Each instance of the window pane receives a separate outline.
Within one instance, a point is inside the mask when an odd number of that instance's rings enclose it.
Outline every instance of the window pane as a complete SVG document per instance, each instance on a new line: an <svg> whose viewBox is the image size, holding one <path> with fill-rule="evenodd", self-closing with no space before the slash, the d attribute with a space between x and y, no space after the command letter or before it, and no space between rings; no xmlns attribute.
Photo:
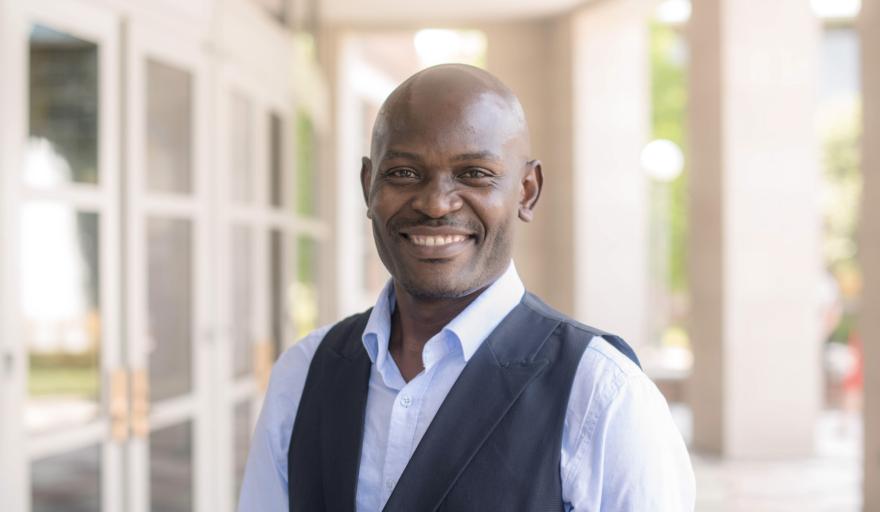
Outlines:
<svg viewBox="0 0 880 512"><path fill-rule="evenodd" d="M152 401L156 401L188 393L192 386L191 365L193 323L192 314L193 310L192 227L189 220L179 219L150 218L147 227L147 269L149 368Z"/></svg>
<svg viewBox="0 0 880 512"><path fill-rule="evenodd" d="M231 304L234 317L232 324L233 356L233 372L235 376L244 376L253 372L253 358L254 340L253 331L254 313L253 309L254 297L253 283L252 232L250 228L235 225L232 229L231 242Z"/></svg>
<svg viewBox="0 0 880 512"><path fill-rule="evenodd" d="M33 431L43 431L86 422L98 416L100 399L100 355L101 351L99 253L99 214L80 212L65 204L41 201L26 204L21 211L21 305L23 317L23 333L29 356L28 397L26 413L27 427Z"/></svg>
<svg viewBox="0 0 880 512"><path fill-rule="evenodd" d="M150 489L151 510L157 512L188 512L193 509L192 482L192 443L191 422L152 431L149 441Z"/></svg>
<svg viewBox="0 0 880 512"><path fill-rule="evenodd" d="M232 94L230 102L230 138L229 142L230 158L230 193L233 200L244 203L253 202L255 173L253 167L254 155L253 112L253 107L251 102L245 97L239 94Z"/></svg>
<svg viewBox="0 0 880 512"><path fill-rule="evenodd" d="M23 177L27 184L36 187L51 187L73 182L94 184L98 183L98 129L99 107L98 76L98 51L96 45L36 24L30 33L29 98L29 136Z"/></svg>
<svg viewBox="0 0 880 512"><path fill-rule="evenodd" d="M297 131L296 140L297 162L296 167L297 179L296 184L297 212L303 215L312 216L317 215L318 203L318 187L316 161L316 140L313 123L308 115L302 111L297 114Z"/></svg>
<svg viewBox="0 0 880 512"><path fill-rule="evenodd" d="M270 116L269 130L270 136L270 147L269 149L270 159L269 193L270 205L276 207L280 207L284 206L284 201L283 156L284 152L283 143L283 122L279 115L272 113Z"/></svg>
<svg viewBox="0 0 880 512"><path fill-rule="evenodd" d="M193 81L189 72L149 59L146 64L146 90L147 96L146 143L146 181L149 190L154 192L191 193L193 189L193 173L192 168L193 156Z"/></svg>
<svg viewBox="0 0 880 512"><path fill-rule="evenodd" d="M31 465L32 493L32 512L95 512L101 510L100 501L100 446L94 446L38 460Z"/></svg>
<svg viewBox="0 0 880 512"><path fill-rule="evenodd" d="M296 280L291 284L291 288L288 293L291 297L293 322L296 327L296 335L299 339L318 327L319 313L318 288L319 268L318 242L312 238L301 236L297 238L297 265Z"/></svg>
<svg viewBox="0 0 880 512"><path fill-rule="evenodd" d="M234 474L235 490L234 494L235 502L237 503L245 469L248 453L251 435L251 403L246 401L237 405L234 410L234 451L233 455L234 465Z"/></svg>
<svg viewBox="0 0 880 512"><path fill-rule="evenodd" d="M273 347L275 356L279 356L285 347L284 339L285 325L286 320L284 316L285 308L285 300L284 293L286 280L284 269L284 242L282 232L273 229L270 233L270 268L270 317Z"/></svg>

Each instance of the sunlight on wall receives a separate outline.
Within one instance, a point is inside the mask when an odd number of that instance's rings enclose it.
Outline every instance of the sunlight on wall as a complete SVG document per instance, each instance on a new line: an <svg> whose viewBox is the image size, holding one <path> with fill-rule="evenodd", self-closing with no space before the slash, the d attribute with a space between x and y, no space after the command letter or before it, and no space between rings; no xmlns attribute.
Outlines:
<svg viewBox="0 0 880 512"><path fill-rule="evenodd" d="M417 32L414 37L414 44L422 67L427 67L443 63L453 62L470 64L477 66L484 66L487 43L485 35L481 31L467 30L425 29Z"/></svg>

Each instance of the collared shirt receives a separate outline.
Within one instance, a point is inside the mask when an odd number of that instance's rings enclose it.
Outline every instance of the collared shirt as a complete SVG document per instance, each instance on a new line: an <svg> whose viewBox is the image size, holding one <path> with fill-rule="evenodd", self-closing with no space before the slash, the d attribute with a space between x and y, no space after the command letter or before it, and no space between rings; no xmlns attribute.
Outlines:
<svg viewBox="0 0 880 512"><path fill-rule="evenodd" d="M567 511L638 511L667 512L693 511L695 498L694 478L687 450L659 390L635 364L600 337L595 337L586 349L577 368L564 421L560 468L563 496ZM362 450L356 496L358 512L381 511L405 467L440 406L470 358L503 318L520 302L525 290L512 262L507 271L425 345L422 355L424 370L406 383L388 350L392 314L395 303L393 284L389 282L376 302L361 339L372 362ZM273 370L267 394L252 440L239 505L239 512L285 511L288 507L288 449L294 422L311 359L330 326L316 330L283 353Z"/></svg>

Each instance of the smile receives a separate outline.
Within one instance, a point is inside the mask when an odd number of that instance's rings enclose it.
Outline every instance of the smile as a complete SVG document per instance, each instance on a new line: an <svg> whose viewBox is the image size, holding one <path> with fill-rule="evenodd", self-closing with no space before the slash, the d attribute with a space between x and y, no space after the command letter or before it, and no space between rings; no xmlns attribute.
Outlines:
<svg viewBox="0 0 880 512"><path fill-rule="evenodd" d="M441 228L421 226L414 228L407 229L399 233L405 242L405 253L418 260L436 263L453 260L475 246L476 236L471 233L458 229L446 227Z"/></svg>
<svg viewBox="0 0 880 512"><path fill-rule="evenodd" d="M465 241L468 237L463 235L437 236L429 236L411 235L407 238L415 245L429 247L439 247Z"/></svg>

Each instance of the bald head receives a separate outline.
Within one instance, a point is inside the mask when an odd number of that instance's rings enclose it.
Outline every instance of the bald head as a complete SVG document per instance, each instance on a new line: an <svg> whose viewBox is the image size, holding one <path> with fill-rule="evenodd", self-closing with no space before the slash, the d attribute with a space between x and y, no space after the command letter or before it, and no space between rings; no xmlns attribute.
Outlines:
<svg viewBox="0 0 880 512"><path fill-rule="evenodd" d="M373 127L371 147L371 157L375 161L379 158L390 137L411 131L474 130L485 129L515 145L520 157L528 159L530 152L529 134L524 112L518 100L511 90L495 76L479 68L463 64L443 64L425 69L413 75L396 88L383 103Z"/></svg>

